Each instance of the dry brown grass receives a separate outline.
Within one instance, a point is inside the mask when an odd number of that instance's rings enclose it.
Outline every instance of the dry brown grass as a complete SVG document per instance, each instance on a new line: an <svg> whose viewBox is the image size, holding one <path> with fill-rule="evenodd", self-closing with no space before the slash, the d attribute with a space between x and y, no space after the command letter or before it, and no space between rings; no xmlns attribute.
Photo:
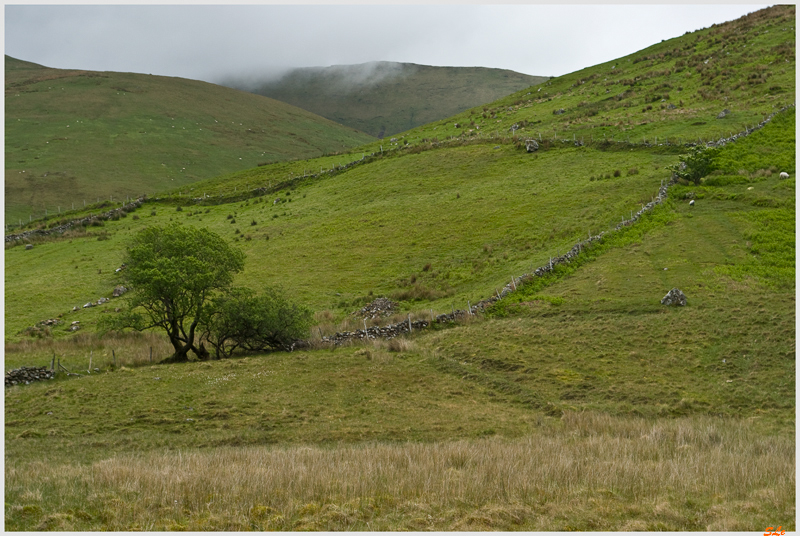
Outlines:
<svg viewBox="0 0 800 536"><path fill-rule="evenodd" d="M117 456L84 467L47 465L36 461L22 466L6 460L6 514L21 516L26 505L42 503L42 493L80 502L96 528L116 530L135 528L161 530L182 529L448 530L513 529L540 530L763 530L767 525L794 528L795 455L793 438L762 437L750 431L746 423L705 418L653 421L583 413L565 415L562 427L517 440L497 438L429 444L372 444L327 448L314 446L227 448L186 452L164 452ZM37 528L75 529L81 524L63 520L63 506L54 504L43 512Z"/></svg>
<svg viewBox="0 0 800 536"><path fill-rule="evenodd" d="M152 347L153 362L156 362L173 354L174 350L166 337L158 333L112 333L102 336L89 332L76 334L70 338L56 339L51 338L25 339L15 343L5 343L6 364L11 358L14 362L23 361L27 364L40 366L45 364L49 365L53 355L66 367L88 368L90 354L92 358L92 368L102 368L112 365L115 357L117 366L135 367L150 364L150 348Z"/></svg>

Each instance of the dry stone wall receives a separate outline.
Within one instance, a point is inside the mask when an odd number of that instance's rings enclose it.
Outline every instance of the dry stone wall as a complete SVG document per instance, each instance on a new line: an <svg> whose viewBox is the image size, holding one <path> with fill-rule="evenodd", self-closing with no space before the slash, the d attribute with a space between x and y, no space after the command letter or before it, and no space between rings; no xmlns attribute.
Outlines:
<svg viewBox="0 0 800 536"><path fill-rule="evenodd" d="M119 215L123 211L127 212L140 207L147 197L141 197L118 208L109 211L94 215L90 215L83 218L72 220L61 225L48 229L36 229L16 234L5 235L5 242L10 243L28 240L35 237L40 237L49 236L55 234L61 234L68 230L76 227L90 224L92 220L98 219L103 220L109 219ZM29 249L26 245L26 249Z"/></svg>
<svg viewBox="0 0 800 536"><path fill-rule="evenodd" d="M5 377L5 386L8 387L20 384L29 384L32 382L52 379L54 376L54 372L45 367L23 367L7 371Z"/></svg>

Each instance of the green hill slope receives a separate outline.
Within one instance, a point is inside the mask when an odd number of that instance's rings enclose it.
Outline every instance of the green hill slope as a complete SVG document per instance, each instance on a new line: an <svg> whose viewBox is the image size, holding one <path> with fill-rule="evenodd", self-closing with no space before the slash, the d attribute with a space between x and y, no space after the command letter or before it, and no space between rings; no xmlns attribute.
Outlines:
<svg viewBox="0 0 800 536"><path fill-rule="evenodd" d="M310 157L329 152L336 152L372 139L367 135L278 101L198 81L140 74L53 69L6 57L5 128L5 176L6 224L43 215L97 200L151 193L266 162Z"/></svg>
<svg viewBox="0 0 800 536"><path fill-rule="evenodd" d="M291 71L278 80L260 83L226 82L226 84L286 102L380 138L456 114L466 109L492 101L521 89L544 82L550 77L526 75L507 70L473 67L436 67L406 63L374 62L368 64L299 69Z"/></svg>

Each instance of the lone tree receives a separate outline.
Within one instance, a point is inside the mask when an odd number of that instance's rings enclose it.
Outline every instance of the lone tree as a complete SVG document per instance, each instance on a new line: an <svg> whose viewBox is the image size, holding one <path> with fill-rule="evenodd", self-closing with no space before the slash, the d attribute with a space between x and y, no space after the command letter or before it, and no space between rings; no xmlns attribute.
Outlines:
<svg viewBox="0 0 800 536"><path fill-rule="evenodd" d="M126 268L122 273L129 290L129 310L114 321L114 328L132 328L139 331L152 328L161 328L165 330L176 352L168 361L187 361L190 351L203 360L209 354L201 344L199 349L195 342L199 323L204 316L212 298L230 288L234 274L243 270L245 256L243 252L230 246L218 235L206 229L169 225L170 226L145 228L135 236L124 257Z"/></svg>

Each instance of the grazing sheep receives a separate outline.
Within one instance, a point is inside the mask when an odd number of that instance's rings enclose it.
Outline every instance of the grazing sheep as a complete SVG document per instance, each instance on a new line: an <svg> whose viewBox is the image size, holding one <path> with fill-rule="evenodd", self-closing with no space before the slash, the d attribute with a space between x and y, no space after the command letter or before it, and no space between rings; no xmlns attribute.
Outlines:
<svg viewBox="0 0 800 536"><path fill-rule="evenodd" d="M689 204L690 206L694 206L695 201L693 200L694 199L690 200Z"/></svg>
<svg viewBox="0 0 800 536"><path fill-rule="evenodd" d="M789 178L789 174L785 172L781 172L779 176L781 180L782 179L787 179Z"/></svg>

